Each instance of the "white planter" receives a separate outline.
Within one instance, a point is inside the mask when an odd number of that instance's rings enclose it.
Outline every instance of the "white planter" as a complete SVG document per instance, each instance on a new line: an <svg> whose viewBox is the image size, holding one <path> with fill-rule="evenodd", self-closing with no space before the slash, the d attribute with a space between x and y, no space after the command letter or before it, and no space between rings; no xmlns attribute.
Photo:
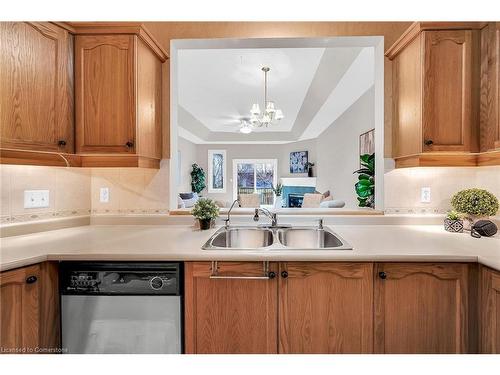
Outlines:
<svg viewBox="0 0 500 375"><path fill-rule="evenodd" d="M275 196L274 203L274 208L282 208L283 206L283 201L282 196Z"/></svg>

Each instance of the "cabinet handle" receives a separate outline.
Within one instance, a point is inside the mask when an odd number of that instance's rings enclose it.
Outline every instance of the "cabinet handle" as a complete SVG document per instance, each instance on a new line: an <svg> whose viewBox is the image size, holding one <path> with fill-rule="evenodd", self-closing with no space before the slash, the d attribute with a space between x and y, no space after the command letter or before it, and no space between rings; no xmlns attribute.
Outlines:
<svg viewBox="0 0 500 375"><path fill-rule="evenodd" d="M424 143L426 146L430 146L433 145L433 141L431 140L425 140Z"/></svg>
<svg viewBox="0 0 500 375"><path fill-rule="evenodd" d="M65 140L59 140L58 142L58 146L61 147L66 146L66 144L67 144Z"/></svg>
<svg viewBox="0 0 500 375"><path fill-rule="evenodd" d="M28 284L32 284L36 282L37 281L37 277L35 276L30 276L26 278L26 283Z"/></svg>
<svg viewBox="0 0 500 375"><path fill-rule="evenodd" d="M387 278L387 274L386 273L382 271L383 272L379 272L379 276L380 278L385 280Z"/></svg>
<svg viewBox="0 0 500 375"><path fill-rule="evenodd" d="M125 145L126 147L131 148L134 146L134 143L130 141L128 141Z"/></svg>
<svg viewBox="0 0 500 375"><path fill-rule="evenodd" d="M288 276L288 272L286 271L282 271L281 274L282 278L287 278Z"/></svg>
<svg viewBox="0 0 500 375"><path fill-rule="evenodd" d="M276 277L276 273L271 271L271 272L268 273L269 280L270 279L274 279Z"/></svg>

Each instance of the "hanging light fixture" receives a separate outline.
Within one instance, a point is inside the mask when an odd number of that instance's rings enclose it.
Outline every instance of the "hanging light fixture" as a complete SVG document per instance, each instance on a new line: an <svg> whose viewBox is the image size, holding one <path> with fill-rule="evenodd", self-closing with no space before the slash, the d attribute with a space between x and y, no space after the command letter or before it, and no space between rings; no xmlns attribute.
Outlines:
<svg viewBox="0 0 500 375"><path fill-rule="evenodd" d="M248 134L252 132L253 130L253 125L248 122L244 120L241 120L240 131L240 132L244 134Z"/></svg>
<svg viewBox="0 0 500 375"><path fill-rule="evenodd" d="M275 103L273 101L269 101L267 97L267 76L270 69L269 67L263 67L261 69L264 73L264 109L261 113L261 110L259 104L254 103L251 108L250 113L251 114L250 121L251 125L260 127L264 126L266 127L284 118L283 112L275 107Z"/></svg>

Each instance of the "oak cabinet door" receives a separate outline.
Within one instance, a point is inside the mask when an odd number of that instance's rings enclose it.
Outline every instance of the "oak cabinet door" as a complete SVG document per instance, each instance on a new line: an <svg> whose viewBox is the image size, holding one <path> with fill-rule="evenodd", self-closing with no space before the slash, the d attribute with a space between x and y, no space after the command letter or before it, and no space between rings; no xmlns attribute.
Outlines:
<svg viewBox="0 0 500 375"><path fill-rule="evenodd" d="M0 29L0 135L0 144L1 148L72 153L74 149L73 92L73 37L61 28L47 22L0 22Z"/></svg>
<svg viewBox="0 0 500 375"><path fill-rule="evenodd" d="M77 35L75 41L75 65L76 125L77 142L76 147L78 153L104 153L108 152L125 153L131 153L135 151L136 102L135 95L135 40L133 35Z"/></svg>
<svg viewBox="0 0 500 375"><path fill-rule="evenodd" d="M481 321L481 353L489 353L500 354L500 273L499 273L482 266L481 275Z"/></svg>
<svg viewBox="0 0 500 375"><path fill-rule="evenodd" d="M478 108L479 82L479 65L478 61L479 41L479 34L477 30L447 30L443 31L423 31L424 72L422 97L423 103L423 123L424 151L477 151L477 135L474 129L478 126L479 116Z"/></svg>
<svg viewBox="0 0 500 375"><path fill-rule="evenodd" d="M277 278L264 279L245 279L245 277L263 277L263 262L217 262L217 277L232 277L227 279L221 278L211 278L212 272L211 262L186 262L185 268L185 353L277 353L277 303L278 297ZM271 263L268 271L276 274L278 265Z"/></svg>
<svg viewBox="0 0 500 375"><path fill-rule="evenodd" d="M305 262L289 262L280 264L279 287L280 292L279 325L279 353L372 353L373 346L373 265L369 263L327 263Z"/></svg>
<svg viewBox="0 0 500 375"><path fill-rule="evenodd" d="M36 265L15 270L0 273L0 320L1 324L0 337L0 344L1 352L6 353L29 353L39 346L39 322L40 310L39 301L40 291L39 286L40 270L40 266Z"/></svg>
<svg viewBox="0 0 500 375"><path fill-rule="evenodd" d="M374 289L374 344L376 353L468 353L468 291L467 287L468 269L466 264L383 263L376 266Z"/></svg>

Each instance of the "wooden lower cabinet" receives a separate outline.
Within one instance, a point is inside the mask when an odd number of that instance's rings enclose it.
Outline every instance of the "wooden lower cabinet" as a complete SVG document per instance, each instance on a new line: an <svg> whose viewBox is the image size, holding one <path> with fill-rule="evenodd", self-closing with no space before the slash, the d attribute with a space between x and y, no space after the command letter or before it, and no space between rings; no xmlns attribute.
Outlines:
<svg viewBox="0 0 500 375"><path fill-rule="evenodd" d="M373 267L372 263L340 263L289 262L280 264L279 293L279 353L373 353Z"/></svg>
<svg viewBox="0 0 500 375"><path fill-rule="evenodd" d="M50 262L43 263L0 273L0 353L47 353L56 352L60 346L59 321L59 304L57 276L57 264Z"/></svg>
<svg viewBox="0 0 500 375"><path fill-rule="evenodd" d="M476 319L472 310L468 308L469 304L468 280L471 276L468 264L444 263L440 264L422 263L385 263L376 265L374 288L374 348L376 353L466 353L474 351L474 344L469 344L469 340L474 341L474 333L472 328L469 336L469 319Z"/></svg>
<svg viewBox="0 0 500 375"><path fill-rule="evenodd" d="M212 262L186 262L185 267L185 353L277 353L277 304L278 284L277 277L266 279L248 279L248 277L260 277L264 275L263 262L216 262L217 278L213 277ZM269 263L269 271L276 275L278 266L276 263Z"/></svg>
<svg viewBox="0 0 500 375"><path fill-rule="evenodd" d="M494 271L486 267L481 267L481 274L480 286L481 294L481 311L480 320L481 324L480 343L481 353L500 354L500 272Z"/></svg>
<svg viewBox="0 0 500 375"><path fill-rule="evenodd" d="M373 267L372 263L333 263L301 262L269 263L269 270L274 277L267 279L243 279L249 276L263 276L263 262L217 262L217 277L232 277L227 279L210 278L213 272L211 262L188 262L185 267L185 353L371 353L373 345L372 325Z"/></svg>

